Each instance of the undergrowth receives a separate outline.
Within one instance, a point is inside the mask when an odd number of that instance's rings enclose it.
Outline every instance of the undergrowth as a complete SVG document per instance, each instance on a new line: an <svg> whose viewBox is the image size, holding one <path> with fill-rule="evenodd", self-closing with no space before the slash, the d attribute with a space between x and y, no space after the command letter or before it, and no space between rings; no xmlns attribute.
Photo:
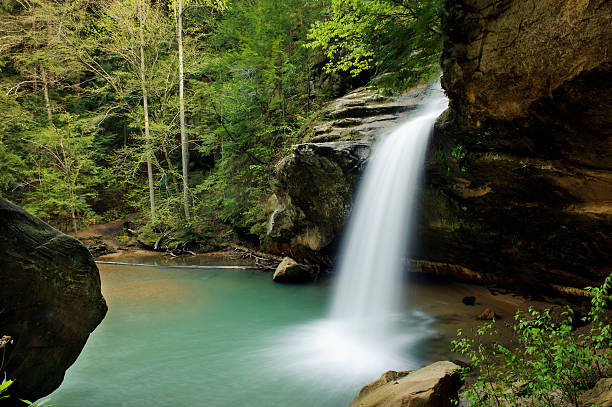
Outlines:
<svg viewBox="0 0 612 407"><path fill-rule="evenodd" d="M607 308L611 300L612 273L600 287L586 287L592 296L588 315L576 321L576 313L568 306L558 319L553 317L550 310L538 311L532 308L526 312L518 310L514 317L513 334L518 346L509 347L489 341L499 335L494 321L486 323L477 329L472 339L459 330L457 339L452 342L453 350L467 357L472 368L477 370L478 376L475 382L466 388L465 395L471 406L554 406L565 405L578 406L578 399L582 392L592 387L601 378L612 373L612 332ZM575 325L589 326L586 330L577 331ZM465 368L463 372L464 379L470 368Z"/></svg>

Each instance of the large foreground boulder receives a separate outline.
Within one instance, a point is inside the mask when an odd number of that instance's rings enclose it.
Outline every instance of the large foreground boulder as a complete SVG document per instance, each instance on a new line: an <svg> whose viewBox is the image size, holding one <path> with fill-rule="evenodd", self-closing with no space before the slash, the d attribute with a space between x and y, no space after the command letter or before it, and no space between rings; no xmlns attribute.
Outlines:
<svg viewBox="0 0 612 407"><path fill-rule="evenodd" d="M461 385L461 380L458 371L459 367L450 361L440 361L418 370L410 372L401 372L389 371L382 375L380 379L364 387L356 398L347 407L451 407L458 398L458 391Z"/></svg>
<svg viewBox="0 0 612 407"><path fill-rule="evenodd" d="M63 380L66 369L74 362L84 346L90 334L102 320L107 310L105 301L101 294L99 272L90 253L79 241L58 231L20 208L0 198L0 335L11 336L13 344L6 344L2 369L8 377L15 380L8 390L9 398L2 399L1 405L23 405L17 398L35 400L50 393L58 387Z"/></svg>

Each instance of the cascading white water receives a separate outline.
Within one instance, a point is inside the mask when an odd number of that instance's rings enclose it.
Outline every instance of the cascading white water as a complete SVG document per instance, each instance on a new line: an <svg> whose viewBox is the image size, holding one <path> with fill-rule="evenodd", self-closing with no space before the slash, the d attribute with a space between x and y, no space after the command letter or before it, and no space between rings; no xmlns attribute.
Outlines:
<svg viewBox="0 0 612 407"><path fill-rule="evenodd" d="M377 147L365 171L352 211L339 257L338 275L333 298L331 316L334 320L350 322L358 330L388 336L393 316L400 311L402 286L402 271L411 233L415 201L429 136L435 120L447 106L447 100L438 86L433 90L422 111L386 136Z"/></svg>
<svg viewBox="0 0 612 407"><path fill-rule="evenodd" d="M347 227L340 254L330 313L328 318L301 325L274 339L274 345L263 351L271 372L280 372L331 390L339 390L362 385L389 369L402 370L416 367L417 355L407 355L406 348L424 338L427 333L428 316L416 312L402 313L403 271L412 228L415 200L420 179L428 140L436 117L447 108L447 100L439 85L431 87L421 109L377 144L365 170Z"/></svg>

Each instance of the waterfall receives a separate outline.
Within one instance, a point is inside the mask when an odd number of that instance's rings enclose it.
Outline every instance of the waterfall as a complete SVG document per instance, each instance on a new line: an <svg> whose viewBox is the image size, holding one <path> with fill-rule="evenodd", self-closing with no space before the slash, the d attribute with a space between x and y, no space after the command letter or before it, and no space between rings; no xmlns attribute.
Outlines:
<svg viewBox="0 0 612 407"><path fill-rule="evenodd" d="M448 104L439 86L434 87L422 110L383 139L376 147L363 175L346 230L338 261L338 275L333 296L331 314L332 319L352 324L354 330L388 336L394 316L401 310L402 276L413 225L414 206L429 137L435 120Z"/></svg>
<svg viewBox="0 0 612 407"><path fill-rule="evenodd" d="M378 377L387 370L405 370L417 367L420 359L415 350L416 344L428 335L429 317L416 311L402 311L402 293L406 288L403 281L404 267L413 228L414 208L428 142L435 119L447 108L447 100L438 84L429 88L421 107L401 125L374 145L374 151L365 169L348 222L340 252L329 317L298 326L275 338L273 345L264 350L263 355L270 368L276 374L289 375L329 391L358 387Z"/></svg>

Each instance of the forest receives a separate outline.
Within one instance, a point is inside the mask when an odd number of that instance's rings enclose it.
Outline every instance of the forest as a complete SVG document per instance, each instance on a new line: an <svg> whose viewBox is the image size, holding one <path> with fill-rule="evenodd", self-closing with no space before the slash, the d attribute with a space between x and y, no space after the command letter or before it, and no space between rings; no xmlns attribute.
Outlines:
<svg viewBox="0 0 612 407"><path fill-rule="evenodd" d="M442 36L439 27L439 1L312 1L188 1L160 2L144 0L92 1L14 1L2 2L0 36L0 122L0 194L67 233L139 212L150 231L179 231L185 241L237 234L256 242L265 235L271 172L287 147L299 141L315 119L322 104L352 88L375 81L393 93L437 75Z"/></svg>

